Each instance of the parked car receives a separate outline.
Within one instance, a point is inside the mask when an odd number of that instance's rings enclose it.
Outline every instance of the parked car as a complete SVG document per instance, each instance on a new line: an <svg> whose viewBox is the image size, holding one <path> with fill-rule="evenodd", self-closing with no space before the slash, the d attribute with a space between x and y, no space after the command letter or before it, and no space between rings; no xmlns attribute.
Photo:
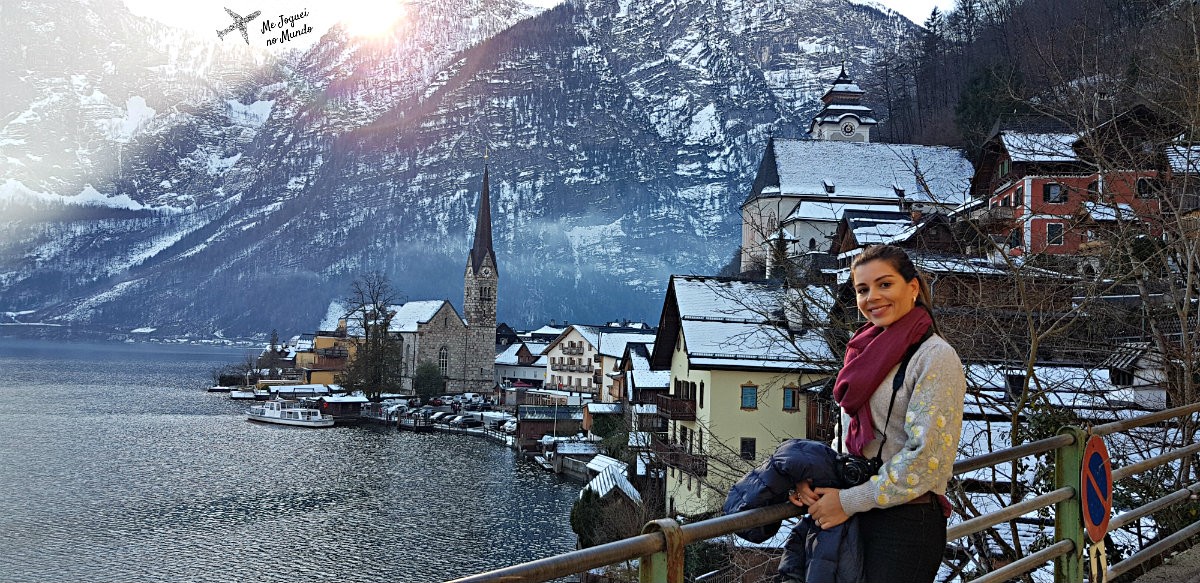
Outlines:
<svg viewBox="0 0 1200 583"><path fill-rule="evenodd" d="M446 412L438 411L433 413L429 417L429 419L434 422L442 422L450 415Z"/></svg>
<svg viewBox="0 0 1200 583"><path fill-rule="evenodd" d="M479 427L483 425L483 422L472 416L460 416L451 422L451 426L455 427L466 428Z"/></svg>
<svg viewBox="0 0 1200 583"><path fill-rule="evenodd" d="M506 422L500 429L507 433L514 433L517 429L517 420L510 420Z"/></svg>
<svg viewBox="0 0 1200 583"><path fill-rule="evenodd" d="M434 406L442 406L446 405L446 404L441 397L434 397L434 398L430 400L430 404Z"/></svg>

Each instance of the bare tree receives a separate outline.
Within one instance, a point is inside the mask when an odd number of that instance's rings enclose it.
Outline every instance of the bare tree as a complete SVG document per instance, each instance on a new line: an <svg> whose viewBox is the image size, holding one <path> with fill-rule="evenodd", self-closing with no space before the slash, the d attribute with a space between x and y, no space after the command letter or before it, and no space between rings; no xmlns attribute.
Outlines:
<svg viewBox="0 0 1200 583"><path fill-rule="evenodd" d="M395 313L393 306L397 300L397 296L386 276L379 272L371 272L352 281L350 293L344 301L348 323L353 325L353 335L358 336L355 353L337 380L348 391L362 391L368 398L378 399L383 392L397 392L402 388L403 358L403 347L400 338L388 331Z"/></svg>

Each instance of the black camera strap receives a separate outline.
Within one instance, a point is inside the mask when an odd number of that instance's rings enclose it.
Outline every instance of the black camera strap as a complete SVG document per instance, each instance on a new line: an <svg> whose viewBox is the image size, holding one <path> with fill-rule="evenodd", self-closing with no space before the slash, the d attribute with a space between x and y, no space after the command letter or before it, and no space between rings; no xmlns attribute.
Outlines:
<svg viewBox="0 0 1200 583"><path fill-rule="evenodd" d="M892 393L887 414L885 420L882 439L878 450L874 459L877 464L882 465L882 452L887 440L887 427L894 407L896 396L903 384L908 364L915 353L934 333L931 326L918 341L910 346L905 353L893 378ZM839 452L841 452L842 444L842 423L839 418L836 444Z"/></svg>

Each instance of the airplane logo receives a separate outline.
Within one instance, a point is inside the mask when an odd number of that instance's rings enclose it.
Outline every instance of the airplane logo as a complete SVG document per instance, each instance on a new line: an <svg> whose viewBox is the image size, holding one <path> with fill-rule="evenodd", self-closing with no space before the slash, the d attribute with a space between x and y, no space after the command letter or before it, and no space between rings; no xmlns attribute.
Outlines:
<svg viewBox="0 0 1200 583"><path fill-rule="evenodd" d="M242 36L247 45L249 44L248 35L246 25L258 17L262 11L256 11L245 17L239 15L228 8L224 9L234 20L233 24L223 30L217 30L218 39L223 39L224 35L238 28Z"/></svg>

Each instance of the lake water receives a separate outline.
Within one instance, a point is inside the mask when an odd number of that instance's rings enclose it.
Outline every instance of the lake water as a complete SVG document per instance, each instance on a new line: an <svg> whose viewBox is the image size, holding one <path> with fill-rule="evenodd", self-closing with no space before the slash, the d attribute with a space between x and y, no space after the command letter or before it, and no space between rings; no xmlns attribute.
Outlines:
<svg viewBox="0 0 1200 583"><path fill-rule="evenodd" d="M245 404L230 401L226 394L206 393L211 368L241 360L245 349L139 344L93 345L0 339L0 447L0 582L111 581L439 581L569 551L575 540L567 521L579 488L518 459L501 445L472 436L400 433L372 427L339 427L317 430L245 422Z"/></svg>

